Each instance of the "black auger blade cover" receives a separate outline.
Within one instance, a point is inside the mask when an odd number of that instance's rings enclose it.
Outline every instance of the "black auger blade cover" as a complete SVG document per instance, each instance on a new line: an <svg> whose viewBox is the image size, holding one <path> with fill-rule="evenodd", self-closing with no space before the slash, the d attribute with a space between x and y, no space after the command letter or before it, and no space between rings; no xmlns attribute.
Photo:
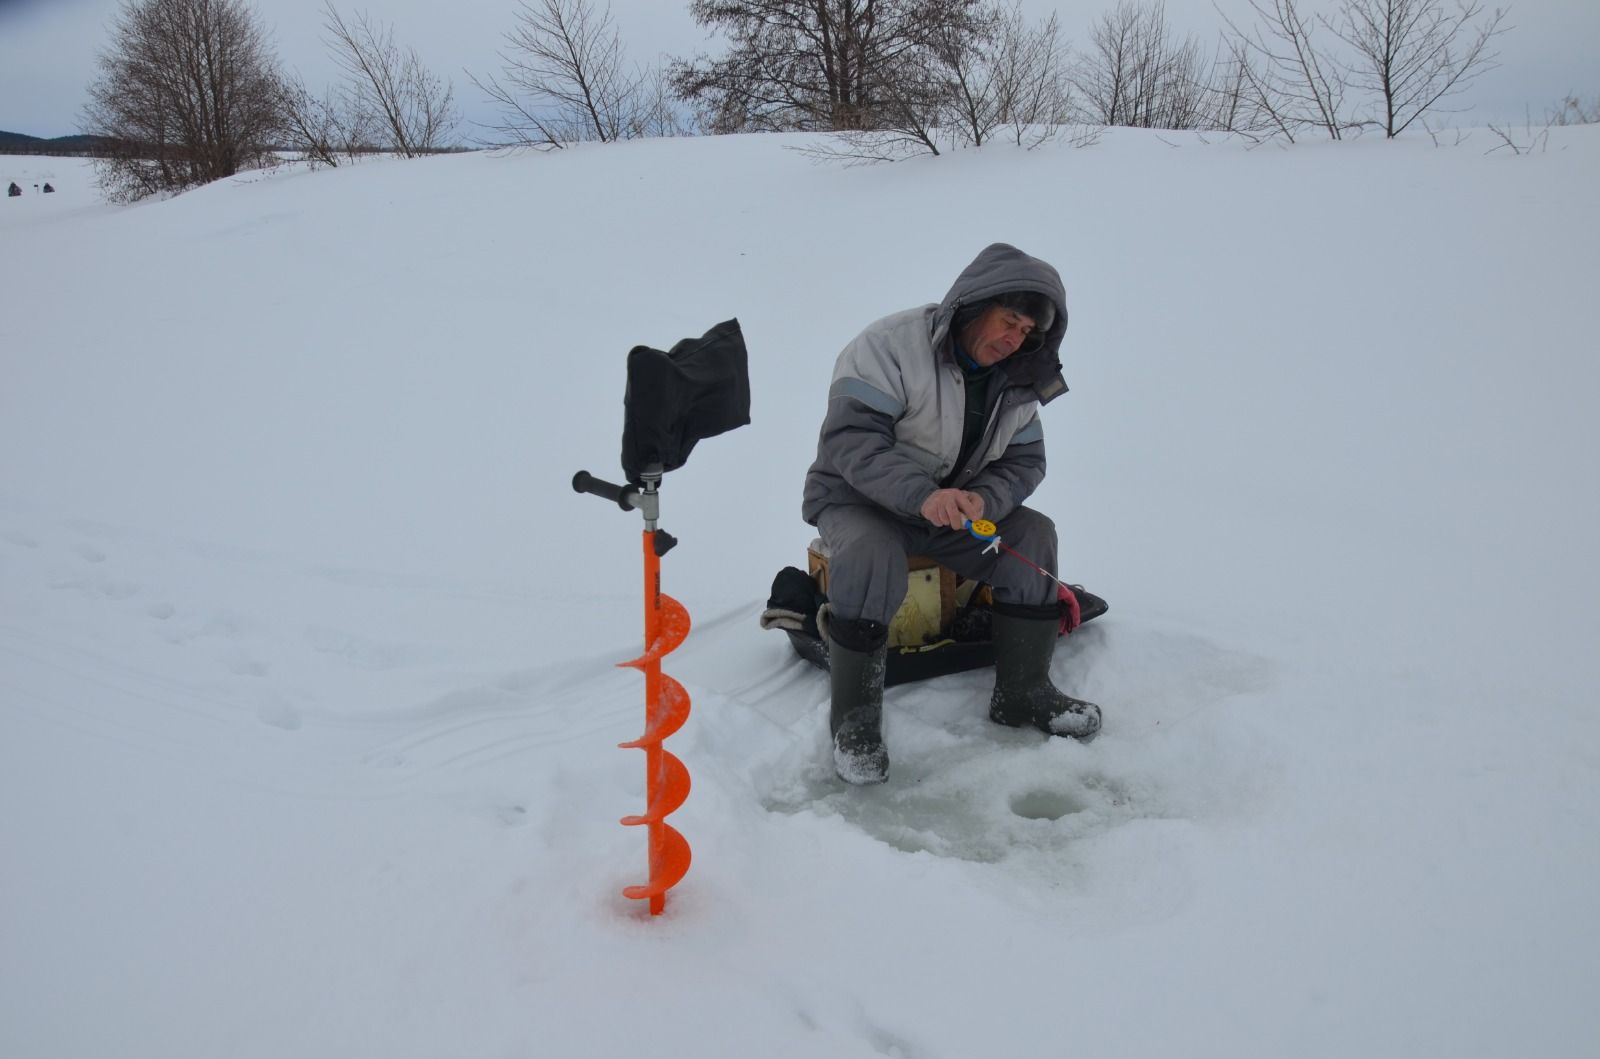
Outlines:
<svg viewBox="0 0 1600 1059"><path fill-rule="evenodd" d="M716 325L699 338L682 340L665 352L641 345L628 352L624 428L622 440L622 466L628 481L638 485L643 472L654 465L664 472L683 466L698 441L750 423L750 394L746 347L738 320L732 319Z"/></svg>

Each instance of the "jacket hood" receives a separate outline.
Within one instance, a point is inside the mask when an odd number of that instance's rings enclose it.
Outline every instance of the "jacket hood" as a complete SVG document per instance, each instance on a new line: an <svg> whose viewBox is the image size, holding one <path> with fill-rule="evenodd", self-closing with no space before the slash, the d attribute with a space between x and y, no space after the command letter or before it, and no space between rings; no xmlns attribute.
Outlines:
<svg viewBox="0 0 1600 1059"><path fill-rule="evenodd" d="M962 307L973 305L1011 291L1029 291L1049 297L1056 309L1056 319L1046 333L1039 349L1007 358L1001 366L1013 383L1034 386L1043 404L1066 390L1061 374L1059 351L1068 323L1064 286L1056 269L1048 263L1006 243L994 243L983 249L961 273L939 305L933 320L933 342L940 355L949 355L953 345L950 334L952 320Z"/></svg>

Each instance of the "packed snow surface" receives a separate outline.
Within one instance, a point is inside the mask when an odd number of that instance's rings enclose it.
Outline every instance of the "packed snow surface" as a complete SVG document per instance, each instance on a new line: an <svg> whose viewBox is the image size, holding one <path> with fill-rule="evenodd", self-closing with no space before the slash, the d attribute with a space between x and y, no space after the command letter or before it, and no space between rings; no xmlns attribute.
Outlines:
<svg viewBox="0 0 1600 1059"><path fill-rule="evenodd" d="M1489 134L1277 146L1118 130L1090 148L989 149L877 167L817 167L781 136L678 140L254 174L134 208L100 204L78 160L0 158L0 179L27 189L0 205L0 1047L7 1059L625 1056L1593 1056L1599 1039L1600 577L1595 289L1600 273L1600 127L1552 129L1543 150L1514 155ZM989 723L987 671L890 689L885 706L892 776L882 788L846 789L830 767L826 679L756 623L774 573L805 558L799 499L837 350L871 319L941 297L959 270L990 241L1009 241L1058 265L1069 293L1068 394L1043 410L1052 470L1032 501L1060 526L1064 576L1108 598L1111 613L1060 644L1052 672L1064 690L1104 706L1105 728L1088 746ZM640 517L569 489L576 469L616 479L627 349L668 345L736 315L749 342L753 424L702 444L662 489L662 525L680 539L661 575L696 627L664 666L693 696L693 716L668 745L693 773L693 793L673 818L695 857L660 918L620 894L646 875L644 835L616 821L643 808L642 704L640 645Z"/></svg>

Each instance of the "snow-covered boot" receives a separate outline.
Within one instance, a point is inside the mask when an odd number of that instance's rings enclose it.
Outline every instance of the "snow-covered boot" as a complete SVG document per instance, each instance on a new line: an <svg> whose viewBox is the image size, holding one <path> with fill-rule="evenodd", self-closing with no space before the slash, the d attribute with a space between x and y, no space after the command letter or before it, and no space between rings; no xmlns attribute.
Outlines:
<svg viewBox="0 0 1600 1059"><path fill-rule="evenodd" d="M835 772L845 782L858 785L880 783L887 780L889 763L882 735L882 706L886 653L887 627L874 621L833 619L828 626L832 705L830 718Z"/></svg>
<svg viewBox="0 0 1600 1059"><path fill-rule="evenodd" d="M1012 727L1032 726L1048 734L1089 740L1101 727L1101 710L1097 705L1068 696L1053 685L1049 676L1049 665L1059 633L1059 615L1054 607L1033 607L996 603L993 614L993 639L995 654L996 682L990 706L990 720Z"/></svg>

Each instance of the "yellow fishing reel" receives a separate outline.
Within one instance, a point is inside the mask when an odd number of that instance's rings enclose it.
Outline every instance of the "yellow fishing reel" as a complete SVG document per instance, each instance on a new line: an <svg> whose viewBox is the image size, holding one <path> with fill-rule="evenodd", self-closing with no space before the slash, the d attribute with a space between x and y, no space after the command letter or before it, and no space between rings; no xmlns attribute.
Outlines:
<svg viewBox="0 0 1600 1059"><path fill-rule="evenodd" d="M965 526L973 537L986 542L994 541L999 535L999 528L994 522L984 519L977 520L967 520Z"/></svg>

